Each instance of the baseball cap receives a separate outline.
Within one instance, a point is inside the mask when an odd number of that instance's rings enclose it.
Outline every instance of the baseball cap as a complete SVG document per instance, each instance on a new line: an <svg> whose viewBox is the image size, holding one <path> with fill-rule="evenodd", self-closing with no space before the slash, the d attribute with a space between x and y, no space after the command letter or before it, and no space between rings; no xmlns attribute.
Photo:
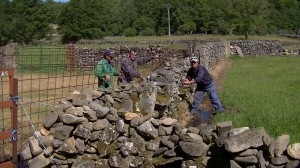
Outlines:
<svg viewBox="0 0 300 168"><path fill-rule="evenodd" d="M197 57L191 57L190 60L190 62L199 62Z"/></svg>
<svg viewBox="0 0 300 168"><path fill-rule="evenodd" d="M109 57L114 57L114 55L112 51L106 49L104 52L104 55L111 56Z"/></svg>

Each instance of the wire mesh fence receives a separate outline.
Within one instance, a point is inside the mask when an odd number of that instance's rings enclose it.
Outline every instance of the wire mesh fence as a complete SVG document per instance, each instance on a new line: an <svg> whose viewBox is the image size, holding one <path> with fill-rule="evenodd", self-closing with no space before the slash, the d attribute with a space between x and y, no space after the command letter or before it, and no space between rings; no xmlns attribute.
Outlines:
<svg viewBox="0 0 300 168"><path fill-rule="evenodd" d="M15 68L15 76L18 80L18 95L23 105L18 104L18 113L17 117L18 125L17 135L18 143L18 154L25 148L28 143L28 137L34 135L32 127L33 125L37 130L43 126L43 122L46 117L54 106L58 104L61 99L67 97L69 93L76 90L80 91L84 87L90 87L97 90L98 84L98 80L94 73L95 66L98 60L101 59L103 49L99 48L88 49L86 48L79 48L73 45L61 45L57 46L49 45L38 45L36 46L27 46L9 47L9 49L0 49L0 69ZM9 92L9 80L3 74L0 79L0 102L11 99ZM10 159L11 157L11 148L8 144L10 140L0 141L0 163ZM0 132L10 129L9 109L0 109ZM121 56L119 59L115 59L113 64L119 72L122 58L128 56L128 50L122 51L119 50L117 54ZM146 74L155 65L152 63L147 63L140 70L142 74Z"/></svg>

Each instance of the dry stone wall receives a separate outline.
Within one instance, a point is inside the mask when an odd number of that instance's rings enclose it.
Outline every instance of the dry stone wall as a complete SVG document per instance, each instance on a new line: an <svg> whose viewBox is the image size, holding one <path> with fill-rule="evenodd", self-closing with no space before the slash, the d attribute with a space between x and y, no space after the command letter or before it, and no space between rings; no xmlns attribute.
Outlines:
<svg viewBox="0 0 300 168"><path fill-rule="evenodd" d="M16 49L18 46L18 44L14 43L10 43L12 44L9 44L5 46L0 47L0 68L4 69L5 68L16 68Z"/></svg>
<svg viewBox="0 0 300 168"><path fill-rule="evenodd" d="M284 43L279 41L271 40L255 41L250 40L248 41L231 41L230 43L232 51L232 54L236 54L238 55L236 48L237 47L239 47L244 55L256 56L263 55L283 55L284 51L283 47Z"/></svg>
<svg viewBox="0 0 300 168"><path fill-rule="evenodd" d="M185 125L181 122L183 116L188 115L189 98L191 94L188 89L181 87L180 78L186 71L189 66L189 61L173 58L151 74L148 80L140 83L130 84L125 84L102 90L93 90L87 87L78 92L74 92L60 102L42 124L45 125L35 133L35 137L30 137L28 146L21 154L24 164L32 168L51 167L60 167L65 168L70 167L79 168L86 167L90 168L99 167L129 167L171 167L175 168L208 167L231 167L235 168L244 167L299 167L300 143L289 144L289 134L273 138L269 136L263 128L251 128L245 127L233 128L231 121L210 125L204 123L196 127ZM43 143L47 150L43 149L38 139Z"/></svg>

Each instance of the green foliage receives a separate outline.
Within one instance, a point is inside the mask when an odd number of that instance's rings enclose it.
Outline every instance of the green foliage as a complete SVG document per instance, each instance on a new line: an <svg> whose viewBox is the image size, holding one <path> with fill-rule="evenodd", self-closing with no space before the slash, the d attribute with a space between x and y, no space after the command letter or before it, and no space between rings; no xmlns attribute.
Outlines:
<svg viewBox="0 0 300 168"><path fill-rule="evenodd" d="M144 29L145 30L140 31L140 35L143 36L151 36L155 35L155 32L153 28L150 28L148 27Z"/></svg>
<svg viewBox="0 0 300 168"><path fill-rule="evenodd" d="M140 32L146 29L147 28L153 28L154 24L154 21L150 18L148 18L143 16L139 18L133 23L133 29L137 30L137 32Z"/></svg>
<svg viewBox="0 0 300 168"><path fill-rule="evenodd" d="M125 34L126 36L147 35L167 35L169 31L169 19L170 21L170 30L171 34L196 34L200 33L209 34L220 34L225 35L229 34L242 35L246 38L250 35L259 34L259 35L283 33L299 34L300 30L300 2L296 0L192 0L154 0L150 1L142 0L128 0L124 1L116 0L71 0L66 3L55 2L52 0L0 0L0 44L5 44L9 42L30 43L40 40L46 37L52 39L51 34L61 33L63 43L75 42L81 39L100 39L104 36L120 36ZM55 28L50 25L58 25Z"/></svg>
<svg viewBox="0 0 300 168"><path fill-rule="evenodd" d="M270 135L274 137L284 134L290 134L292 142L298 142L300 138L298 129L300 126L300 122L298 118L300 111L299 107L300 101L300 65L299 67L300 57L273 57L232 58L233 63L227 74L222 90L220 94L220 98L224 106L229 112L221 115L216 115L215 120L218 122L231 120L235 128L248 126L252 128L257 127L264 127Z"/></svg>
<svg viewBox="0 0 300 168"><path fill-rule="evenodd" d="M136 30L132 28L126 28L124 31L124 35L127 37L131 37L136 36Z"/></svg>
<svg viewBox="0 0 300 168"><path fill-rule="evenodd" d="M192 34L192 32L196 30L196 24L193 22L188 22L184 24L179 26L178 31L178 32L182 32L184 34Z"/></svg>

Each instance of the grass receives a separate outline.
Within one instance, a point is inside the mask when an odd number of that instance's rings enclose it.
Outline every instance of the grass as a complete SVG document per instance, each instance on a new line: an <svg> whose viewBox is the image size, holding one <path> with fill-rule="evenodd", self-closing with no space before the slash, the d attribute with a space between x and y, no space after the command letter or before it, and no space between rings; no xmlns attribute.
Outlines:
<svg viewBox="0 0 300 168"><path fill-rule="evenodd" d="M61 72L65 70L66 68L67 49L65 46L61 45L52 46L44 45L40 45L38 46L23 46L19 48L18 49L17 53L18 61L18 65L17 69L19 69L24 70L21 72L29 71L33 71L41 73L48 73Z"/></svg>
<svg viewBox="0 0 300 168"><path fill-rule="evenodd" d="M271 57L262 57L232 58L233 63L225 79L222 91L219 95L225 108L232 109L232 112L218 115L214 118L216 122L220 122L230 120L233 122L234 127L243 127L247 126L251 128L264 127L271 137L276 137L285 134L289 134L291 137L291 143L300 142L300 133L299 135L300 122L299 118L300 110L300 57L287 57L273 56Z"/></svg>

